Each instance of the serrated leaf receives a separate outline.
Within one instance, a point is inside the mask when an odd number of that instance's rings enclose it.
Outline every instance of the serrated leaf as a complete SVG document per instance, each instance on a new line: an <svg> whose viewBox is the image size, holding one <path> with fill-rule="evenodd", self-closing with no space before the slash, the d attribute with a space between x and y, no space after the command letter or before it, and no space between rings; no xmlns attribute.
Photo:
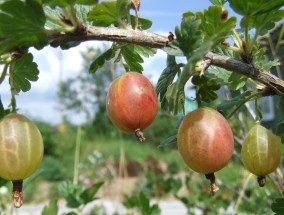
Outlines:
<svg viewBox="0 0 284 215"><path fill-rule="evenodd" d="M56 199L54 199L50 201L50 203L43 208L42 215L57 215L58 213L58 207L57 202L58 200Z"/></svg>
<svg viewBox="0 0 284 215"><path fill-rule="evenodd" d="M117 47L113 45L113 46L98 57L94 60L90 66L89 71L90 73L94 73L105 64L105 62L112 59L112 57L113 59L117 50Z"/></svg>
<svg viewBox="0 0 284 215"><path fill-rule="evenodd" d="M138 52L139 47L138 45L130 44L129 45L123 46L120 53L122 56L125 63L123 63L124 66L127 71L133 71L142 72L143 70L141 63L145 62Z"/></svg>
<svg viewBox="0 0 284 215"><path fill-rule="evenodd" d="M255 28L258 35L262 35L266 34L269 30L274 28L275 27L275 23L281 20L284 16L284 10L274 10L266 13L252 16L247 16L242 18L241 23L240 23L242 28L245 28L250 29Z"/></svg>
<svg viewBox="0 0 284 215"><path fill-rule="evenodd" d="M87 16L88 21L92 22L94 24L92 25L98 26L107 27L111 25L119 26L119 18L120 16L118 10L117 12L116 2L103 2L98 4L97 4L94 6L92 10L90 10Z"/></svg>
<svg viewBox="0 0 284 215"><path fill-rule="evenodd" d="M18 93L21 89L24 92L30 90L31 86L30 81L37 81L38 79L39 71L35 62L33 62L33 58L32 54L28 53L26 53L21 56L21 58L17 59L11 63L12 70L12 74L13 86Z"/></svg>
<svg viewBox="0 0 284 215"><path fill-rule="evenodd" d="M36 2L31 0L25 2L19 1L8 1L0 5L0 53L8 52L10 50L16 47L26 47L33 46L39 49L46 45L48 41L46 32L44 28L45 20L45 15L42 6Z"/></svg>
<svg viewBox="0 0 284 215"><path fill-rule="evenodd" d="M159 147L159 148L172 146L176 144L177 142L177 134L176 134L174 135L173 135L168 138L160 143L158 147Z"/></svg>
<svg viewBox="0 0 284 215"><path fill-rule="evenodd" d="M208 103L217 99L218 98L218 94L216 92L220 87L221 85L217 83L214 79L209 78L204 75L195 75L194 77L193 75L191 82L195 85L196 89L196 95L197 101L200 101Z"/></svg>
<svg viewBox="0 0 284 215"><path fill-rule="evenodd" d="M196 17L202 21L200 28L203 32L205 37L204 38L205 41L210 40L213 42L213 46L217 45L224 41L226 37L231 30L235 28L237 20L236 17L232 17L228 18L225 16L227 16L226 11L224 11L222 6L216 6L218 5L214 6L210 6L207 11L206 9L202 14L202 12L198 12L196 13Z"/></svg>
<svg viewBox="0 0 284 215"><path fill-rule="evenodd" d="M280 64L279 60L277 59L271 60L273 61L268 61L267 58L266 53L266 49L264 48L260 48L255 52L253 53L254 57L254 64L258 67L265 71L269 71L272 67L279 66Z"/></svg>
<svg viewBox="0 0 284 215"><path fill-rule="evenodd" d="M183 17L180 27L176 27L175 30L176 39L171 43L175 46L176 46L182 50L185 56L190 56L198 47L202 45L204 36L201 30L200 31L201 25L201 20L196 18L197 17L192 14L188 15L188 14Z"/></svg>
<svg viewBox="0 0 284 215"><path fill-rule="evenodd" d="M230 2L230 7L236 12L244 16L252 16L258 14L265 13L269 11L278 9L284 6L284 1L282 0L275 0L271 1L263 0L248 0L250 1L244 0L228 0L229 4Z"/></svg>
<svg viewBox="0 0 284 215"><path fill-rule="evenodd" d="M83 200L83 204L86 204L96 199L94 196L98 191L100 188L104 183L105 182L99 182L94 184L93 183L92 187L86 189L80 194L80 198Z"/></svg>
<svg viewBox="0 0 284 215"><path fill-rule="evenodd" d="M174 77L175 79L176 74L180 72L180 66L176 63L175 56L169 55L167 57L167 66L163 71L160 76L157 83L156 90L157 94L160 96L160 100L161 102L164 98L166 92L169 85L173 83ZM162 108L164 109L163 105Z"/></svg>
<svg viewBox="0 0 284 215"><path fill-rule="evenodd" d="M284 214L284 198L279 198L277 199L272 203L271 208L273 212L277 215L281 215Z"/></svg>
<svg viewBox="0 0 284 215"><path fill-rule="evenodd" d="M232 72L229 71L222 68L216 67L211 67L207 70L206 71L206 76L216 79L218 83L220 83L222 85L228 85L229 83L229 79L232 73Z"/></svg>
<svg viewBox="0 0 284 215"><path fill-rule="evenodd" d="M135 45L135 51L139 54L145 57L155 56L154 55L156 54L157 50L153 48L145 46L143 46Z"/></svg>

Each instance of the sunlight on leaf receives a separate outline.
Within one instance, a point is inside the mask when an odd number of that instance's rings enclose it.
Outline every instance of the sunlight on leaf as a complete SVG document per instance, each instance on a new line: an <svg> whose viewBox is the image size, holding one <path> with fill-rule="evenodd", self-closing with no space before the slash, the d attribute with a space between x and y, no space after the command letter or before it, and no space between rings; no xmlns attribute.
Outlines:
<svg viewBox="0 0 284 215"><path fill-rule="evenodd" d="M39 49L48 43L47 36L46 32L44 28L45 21L45 17L43 9L39 4L33 1L21 2L23 1L8 1L0 5L0 53L6 52L13 48L18 47L34 46Z"/></svg>
<svg viewBox="0 0 284 215"><path fill-rule="evenodd" d="M233 17L227 18L228 15L226 9L225 12L221 6L210 6L209 8L202 13L203 12L197 12L196 14L197 18L201 19L202 21L200 28L203 32L205 36L205 40L209 39L213 41L213 46L217 45L224 41L226 37L231 30L235 28L237 22L236 17Z"/></svg>

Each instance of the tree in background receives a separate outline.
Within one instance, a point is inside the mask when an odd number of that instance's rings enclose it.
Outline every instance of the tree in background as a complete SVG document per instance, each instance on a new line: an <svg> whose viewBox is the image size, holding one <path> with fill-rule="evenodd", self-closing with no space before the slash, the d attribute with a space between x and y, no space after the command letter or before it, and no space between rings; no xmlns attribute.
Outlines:
<svg viewBox="0 0 284 215"><path fill-rule="evenodd" d="M111 60L109 61L95 73L89 73L88 70L92 61L100 55L107 49L107 45L105 43L102 48L98 48L90 47L85 51L81 53L83 60L82 68L76 77L69 78L59 83L59 88L57 93L59 101L59 107L63 114L64 115L83 113L84 114L83 121L91 125L96 119L96 113L102 111L100 107L105 105L105 99L108 88L113 79L117 76L122 73L122 69L116 64Z"/></svg>

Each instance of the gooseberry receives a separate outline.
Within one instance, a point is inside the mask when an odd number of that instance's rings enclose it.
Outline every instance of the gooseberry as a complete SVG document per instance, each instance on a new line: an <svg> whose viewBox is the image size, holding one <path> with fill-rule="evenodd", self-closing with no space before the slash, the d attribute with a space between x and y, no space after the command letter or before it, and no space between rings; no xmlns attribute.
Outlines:
<svg viewBox="0 0 284 215"><path fill-rule="evenodd" d="M157 115L158 107L158 100L156 92L152 84L146 77L141 74L137 72L127 72L122 75L114 80L110 86L107 96L106 101L106 107L108 115L113 124L119 129L124 132L129 133L135 133L137 137L141 142L145 140L145 138L143 134L143 130L149 126L153 121Z"/></svg>
<svg viewBox="0 0 284 215"><path fill-rule="evenodd" d="M14 203L16 207L21 207L23 200L22 183L24 179L32 175L36 171L40 164L43 156L43 152L44 148L43 144L43 140L40 132L34 123L24 116L16 113L11 113L6 116L0 121L0 177L12 181L13 185L13 193Z"/></svg>
<svg viewBox="0 0 284 215"><path fill-rule="evenodd" d="M255 124L248 133L246 137L242 146L241 153L242 159L245 167L252 173L258 177L258 182L260 186L265 186L265 176L275 171L280 164L281 154L281 138L274 134L269 130L259 124Z"/></svg>
<svg viewBox="0 0 284 215"><path fill-rule="evenodd" d="M215 183L215 179L214 172L218 171L227 165L233 153L234 147L234 141L231 129L226 119L216 110L209 108L200 108L191 112L190 112L185 116L180 125L177 138L178 149L183 159L188 166L188 167L197 172L205 174L206 178L211 181L211 193L214 194L218 189Z"/></svg>

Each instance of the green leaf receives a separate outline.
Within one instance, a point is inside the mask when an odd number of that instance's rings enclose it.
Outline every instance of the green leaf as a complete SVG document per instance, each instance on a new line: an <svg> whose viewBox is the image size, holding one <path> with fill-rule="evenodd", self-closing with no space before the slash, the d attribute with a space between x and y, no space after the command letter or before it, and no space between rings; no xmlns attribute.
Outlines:
<svg viewBox="0 0 284 215"><path fill-rule="evenodd" d="M185 15L184 16L182 20L181 25L180 27L176 27L175 32L176 36L176 40L175 40L171 43L175 46L176 46L182 50L185 56L190 56L196 49L202 45L204 36L202 31L200 30L201 28L201 20L196 18L197 17L193 15L195 14L190 13Z"/></svg>
<svg viewBox="0 0 284 215"><path fill-rule="evenodd" d="M63 181L59 186L59 192L62 197L67 201L67 206L71 208L78 208L83 202L81 198L80 197L81 193L85 190L84 186L80 185L75 185L68 181Z"/></svg>
<svg viewBox="0 0 284 215"><path fill-rule="evenodd" d="M185 96L184 89L185 85L189 79L195 72L195 66L198 61L210 50L212 46L212 42L210 41L206 41L208 42L205 42L196 49L190 57L187 63L184 67L180 75L179 76L177 81L175 85L172 85L171 89L171 93L169 96L169 92L166 93L168 104L169 102L169 110L176 114L181 111L185 112L184 111L184 106Z"/></svg>
<svg viewBox="0 0 284 215"><path fill-rule="evenodd" d="M25 53L18 59L17 59L11 63L12 74L13 86L17 92L21 91L25 92L31 89L31 85L30 81L37 81L38 79L39 71L35 62L33 62L33 55L29 53Z"/></svg>
<svg viewBox="0 0 284 215"><path fill-rule="evenodd" d="M255 28L258 35L262 35L266 34L269 30L274 28L275 27L275 23L281 20L284 16L284 10L274 10L266 13L252 16L243 17L243 18L240 23L242 28L245 28L250 29Z"/></svg>
<svg viewBox="0 0 284 215"><path fill-rule="evenodd" d="M153 53L156 53L156 50L152 48L140 46L139 45L129 44L129 45L122 46L120 54L123 58L123 64L126 70L129 71L133 71L142 72L143 70L141 63L145 62L141 56L141 55L145 57L151 56L155 54Z"/></svg>
<svg viewBox="0 0 284 215"><path fill-rule="evenodd" d="M0 5L0 54L8 51L16 47L26 47L33 46L39 49L46 45L48 41L46 32L44 28L45 20L45 15L42 6L36 2L31 0L27 0L26 2L18 1L8 1Z"/></svg>
<svg viewBox="0 0 284 215"><path fill-rule="evenodd" d="M96 199L94 196L98 191L100 188L104 183L105 182L100 182L93 184L93 186L89 188L84 190L80 195L80 197L83 201L83 204L86 204Z"/></svg>
<svg viewBox="0 0 284 215"><path fill-rule="evenodd" d="M191 82L195 85L196 89L196 96L197 101L209 103L217 99L218 98L218 94L216 92L221 86L221 85L217 83L214 79L206 77L205 75L198 75L200 74L193 76Z"/></svg>
<svg viewBox="0 0 284 215"><path fill-rule="evenodd" d="M138 24L137 28L141 30L145 30L149 29L152 25L152 21L148 19L140 17L138 19ZM132 28L134 29L135 27L135 21L136 17L132 15L130 15L130 19Z"/></svg>
<svg viewBox="0 0 284 215"><path fill-rule="evenodd" d="M170 84L167 89L165 96L163 98L162 102L161 102L164 109L164 110L168 110L176 114L180 112L184 112L185 93L183 89L181 90L177 90L177 82Z"/></svg>
<svg viewBox="0 0 284 215"><path fill-rule="evenodd" d="M114 44L110 49L107 50L102 54L95 59L90 66L89 71L90 73L94 73L106 63L104 62L111 60L113 57L114 59L115 54L117 50L117 48Z"/></svg>
<svg viewBox="0 0 284 215"><path fill-rule="evenodd" d="M196 17L202 21L200 26L200 30L202 30L204 34L204 39L205 41L210 40L213 42L213 46L217 45L224 41L226 37L231 30L235 28L237 20L236 17L230 17L228 20L227 15L228 12L226 10L224 11L222 6L210 6L209 8L202 13L203 12L198 12L196 13Z"/></svg>
<svg viewBox="0 0 284 215"><path fill-rule="evenodd" d="M148 197L145 196L147 195L143 194L145 193L141 191L139 195L139 206L140 204L141 211L143 215L145 214L145 215L149 212L150 208L150 201Z"/></svg>
<svg viewBox="0 0 284 215"><path fill-rule="evenodd" d="M231 77L232 72L229 71L219 67L211 67L207 70L206 71L206 76L212 78L216 79L217 82L222 85L227 85L231 82L229 82L230 75Z"/></svg>
<svg viewBox="0 0 284 215"><path fill-rule="evenodd" d="M229 100L226 100L222 102L222 103L217 106L217 110L222 113L226 116L231 112L233 108L239 105L248 97L253 93L249 90L248 90L243 93Z"/></svg>
<svg viewBox="0 0 284 215"><path fill-rule="evenodd" d="M8 185L6 184L11 182L5 179L1 178L0 179L0 187Z"/></svg>
<svg viewBox="0 0 284 215"><path fill-rule="evenodd" d="M0 79L0 83L1 85L3 81L4 81L8 71L9 65L10 64L5 64L3 68L2 74L1 74Z"/></svg>
<svg viewBox="0 0 284 215"><path fill-rule="evenodd" d="M162 102L166 93L168 86L173 83L173 81L177 73L180 73L180 67L176 62L175 56L169 55L167 57L167 66L163 71L160 76L157 83L156 90L157 94L160 95L160 101ZM161 107L164 109L165 109L163 106Z"/></svg>
<svg viewBox="0 0 284 215"><path fill-rule="evenodd" d="M269 11L276 10L284 6L284 0L248 0L228 0L229 4L230 2L230 7L236 12L242 15L247 16L252 16L258 14L265 13Z"/></svg>
<svg viewBox="0 0 284 215"><path fill-rule="evenodd" d="M77 5L78 4L89 5L93 5L98 3L98 0L76 0Z"/></svg>
<svg viewBox="0 0 284 215"><path fill-rule="evenodd" d="M272 203L271 208L273 212L277 215L281 215L284 214L284 198L279 198L277 199Z"/></svg>
<svg viewBox="0 0 284 215"><path fill-rule="evenodd" d="M161 49L166 52L168 55L179 56L184 56L183 52L182 51L179 47L175 46L172 44L170 44L170 47L165 47Z"/></svg>
<svg viewBox="0 0 284 215"><path fill-rule="evenodd" d="M243 87L244 87L248 78L248 77L245 76L237 73L232 72L228 80L229 83L228 84L230 88L234 90L238 90Z"/></svg>
<svg viewBox="0 0 284 215"><path fill-rule="evenodd" d="M123 14L124 16L126 15L130 15L129 12L130 8L131 0L117 0L116 5L117 11L119 14Z"/></svg>
<svg viewBox="0 0 284 215"><path fill-rule="evenodd" d="M255 52L253 53L254 59L254 64L258 67L265 71L269 71L272 67L279 66L280 64L279 60L277 59L271 60L273 61L269 61L267 60L266 51L268 51L264 48L260 48Z"/></svg>
<svg viewBox="0 0 284 215"><path fill-rule="evenodd" d="M215 5L223 6L227 1L228 0L210 0L211 3Z"/></svg>
<svg viewBox="0 0 284 215"><path fill-rule="evenodd" d="M47 205L43 208L42 215L57 215L58 213L58 207L57 202L58 200L56 199L54 199L50 201L49 205Z"/></svg>
<svg viewBox="0 0 284 215"><path fill-rule="evenodd" d="M263 115L262 110L259 104L257 98L255 101L255 108L256 112L257 120L260 121L263 119Z"/></svg>
<svg viewBox="0 0 284 215"><path fill-rule="evenodd" d="M68 6L73 5L75 4L76 0L43 0L43 3L51 7L52 8L60 7L63 8Z"/></svg>
<svg viewBox="0 0 284 215"><path fill-rule="evenodd" d="M129 209L137 207L138 203L138 201L137 197L136 197L125 195L124 197L123 204L125 207Z"/></svg>
<svg viewBox="0 0 284 215"><path fill-rule="evenodd" d="M177 134L173 135L168 138L159 144L158 148L159 146L159 148L172 146L177 144Z"/></svg>
<svg viewBox="0 0 284 215"><path fill-rule="evenodd" d="M118 26L120 18L119 20L120 14L119 16L119 11L117 11L116 2L101 2L103 3L96 4L92 10L90 10L87 16L88 20L89 21L93 23L93 25L98 26L107 27L113 24L113 25Z"/></svg>

